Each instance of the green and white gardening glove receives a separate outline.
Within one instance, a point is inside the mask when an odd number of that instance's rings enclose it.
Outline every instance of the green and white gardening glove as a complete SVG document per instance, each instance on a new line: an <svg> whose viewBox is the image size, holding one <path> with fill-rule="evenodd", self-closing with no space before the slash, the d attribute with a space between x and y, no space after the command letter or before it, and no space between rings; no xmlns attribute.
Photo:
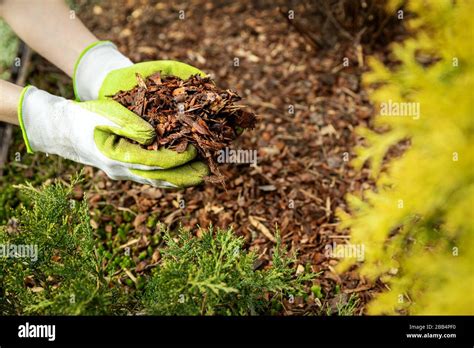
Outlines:
<svg viewBox="0 0 474 348"><path fill-rule="evenodd" d="M206 74L196 68L181 62L169 60L163 60L144 62L135 64L129 59L119 52L116 46L111 41L100 41L93 44L84 50L76 63L73 79L74 91L77 99L82 101L100 99L110 96L121 90L129 90L133 88L137 85L136 72L145 78L157 72L161 72L161 76L173 75L185 79L189 78L192 75L199 74L206 77Z"/></svg>
<svg viewBox="0 0 474 348"><path fill-rule="evenodd" d="M145 78L159 71L163 77L171 75L186 79L193 75L198 74L205 76L203 72L194 67L180 62L168 60L152 61L135 64L129 59L119 52L116 46L112 43L108 41L99 41L86 48L77 61L74 71L73 82L75 95L77 100L111 100L109 97L115 94L119 91L124 91L132 89L137 85L136 72ZM159 171L146 171L135 169L132 172L145 178L154 179L159 175ZM199 167L202 173L202 168L207 166L202 162L194 162L193 165ZM196 153L196 149L192 145L188 145L186 152ZM176 156L176 166L180 165L178 153L173 152ZM210 172L207 168L206 175Z"/></svg>
<svg viewBox="0 0 474 348"><path fill-rule="evenodd" d="M18 107L19 120L28 152L38 151L56 155L81 163L102 169L112 179L130 180L159 187L185 187L200 184L208 171L207 165L199 162L191 162L196 156L196 150L192 148L182 153L169 150L153 151L142 148L139 144L146 145L152 143L156 135L153 127L141 118L114 101L108 100L98 100L83 102L76 102L52 95L29 85L23 90ZM141 172L150 174L145 176L140 175Z"/></svg>

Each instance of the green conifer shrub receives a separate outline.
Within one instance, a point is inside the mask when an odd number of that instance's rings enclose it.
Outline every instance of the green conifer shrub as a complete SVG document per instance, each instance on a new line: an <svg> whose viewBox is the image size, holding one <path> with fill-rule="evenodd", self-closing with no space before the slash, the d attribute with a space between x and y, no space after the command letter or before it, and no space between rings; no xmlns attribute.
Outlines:
<svg viewBox="0 0 474 348"><path fill-rule="evenodd" d="M145 289L144 302L149 313L164 315L249 315L269 313L281 304L281 299L305 295L304 283L314 278L314 273L308 272L296 275L292 265L295 261L294 257L289 257L282 246L279 238L274 249L271 267L260 270L253 269L258 256L253 252L247 252L243 249L244 241L242 237L236 237L231 229L214 231L212 227L203 231L202 238L196 238L184 231L175 239L167 232L164 238L167 246L162 251L162 262L155 270Z"/></svg>
<svg viewBox="0 0 474 348"><path fill-rule="evenodd" d="M64 314L79 315L107 314L120 304L118 290L108 289L101 272L101 257L97 255L90 225L88 209L86 202L78 202L71 199L73 185L78 183L77 176L70 185L59 184L45 185L40 189L36 189L29 184L18 188L27 196L31 204L22 206L16 211L17 218L11 220L9 225L0 227L0 244L3 249L22 246L33 246L37 251L36 257L16 257L10 254L0 256L0 312L5 315L14 314L18 315L25 314L54 315Z"/></svg>
<svg viewBox="0 0 474 348"><path fill-rule="evenodd" d="M202 236L198 238L181 228L176 231L164 233L165 244L161 251L162 257L155 271L145 279L146 287L129 287L114 280L110 270L120 274L120 267L108 264L109 260L99 251L102 240L94 236L90 223L90 217L86 200L76 201L72 199L74 185L80 184L77 176L69 185L58 181L36 189L31 184L16 186L24 197L22 205L13 212L9 223L0 227L0 315L116 315L125 314L196 315L205 314L238 315L280 313L282 300L305 296L305 283L313 278L314 274L306 271L297 275L294 267L295 259L285 252L279 239L273 253L272 266L256 271L257 254L244 249L244 241L230 230L202 230ZM37 257L13 257L2 252L12 246L25 246L37 246Z"/></svg>

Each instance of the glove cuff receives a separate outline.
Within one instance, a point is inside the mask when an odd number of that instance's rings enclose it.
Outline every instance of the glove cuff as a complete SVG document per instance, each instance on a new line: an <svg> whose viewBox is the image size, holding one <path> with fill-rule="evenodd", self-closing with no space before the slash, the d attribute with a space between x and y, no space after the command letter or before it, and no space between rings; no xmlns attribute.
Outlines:
<svg viewBox="0 0 474 348"><path fill-rule="evenodd" d="M111 71L133 65L130 59L121 54L113 43L109 41L98 41L87 47L80 55L76 63L73 76L73 84L75 96L77 101L93 100L97 99L103 82L107 76Z"/></svg>
<svg viewBox="0 0 474 348"><path fill-rule="evenodd" d="M35 87L31 86L26 86L22 91L20 95L20 97L17 109L19 124L22 131L22 134L27 150L28 153L34 153L34 152L31 147L27 134L24 121L23 110L23 105L25 97L27 91Z"/></svg>

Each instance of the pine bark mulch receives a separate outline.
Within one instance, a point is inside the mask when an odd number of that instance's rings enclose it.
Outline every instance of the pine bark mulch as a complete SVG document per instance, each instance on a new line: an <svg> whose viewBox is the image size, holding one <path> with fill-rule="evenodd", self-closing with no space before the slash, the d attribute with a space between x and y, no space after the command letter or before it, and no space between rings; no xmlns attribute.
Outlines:
<svg viewBox="0 0 474 348"><path fill-rule="evenodd" d="M117 92L112 98L148 122L155 128L157 135L155 142L146 148L153 150L157 150L163 146L179 153L184 152L189 144L194 145L200 155L207 163L213 176L205 178L207 182L220 182L224 183L225 179L217 166L217 158L222 150L232 145L232 143L243 130L255 127L257 119L254 113L246 110L244 105L235 104L241 99L237 93L229 89L225 90L219 89L210 77L192 76L185 80L175 76L167 76L162 78L161 73L158 72L144 79L140 74L136 74L137 86L130 90Z"/></svg>

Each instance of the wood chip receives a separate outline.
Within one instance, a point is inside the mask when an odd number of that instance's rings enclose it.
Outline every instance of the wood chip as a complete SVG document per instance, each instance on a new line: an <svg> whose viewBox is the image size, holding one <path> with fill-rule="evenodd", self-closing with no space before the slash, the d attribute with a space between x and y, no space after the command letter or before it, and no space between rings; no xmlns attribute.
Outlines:
<svg viewBox="0 0 474 348"><path fill-rule="evenodd" d="M258 218L254 216L249 216L249 221L253 227L254 227L259 231L266 237L271 241L274 243L276 243L276 239L275 238L268 228L262 223L259 220L258 222Z"/></svg>

